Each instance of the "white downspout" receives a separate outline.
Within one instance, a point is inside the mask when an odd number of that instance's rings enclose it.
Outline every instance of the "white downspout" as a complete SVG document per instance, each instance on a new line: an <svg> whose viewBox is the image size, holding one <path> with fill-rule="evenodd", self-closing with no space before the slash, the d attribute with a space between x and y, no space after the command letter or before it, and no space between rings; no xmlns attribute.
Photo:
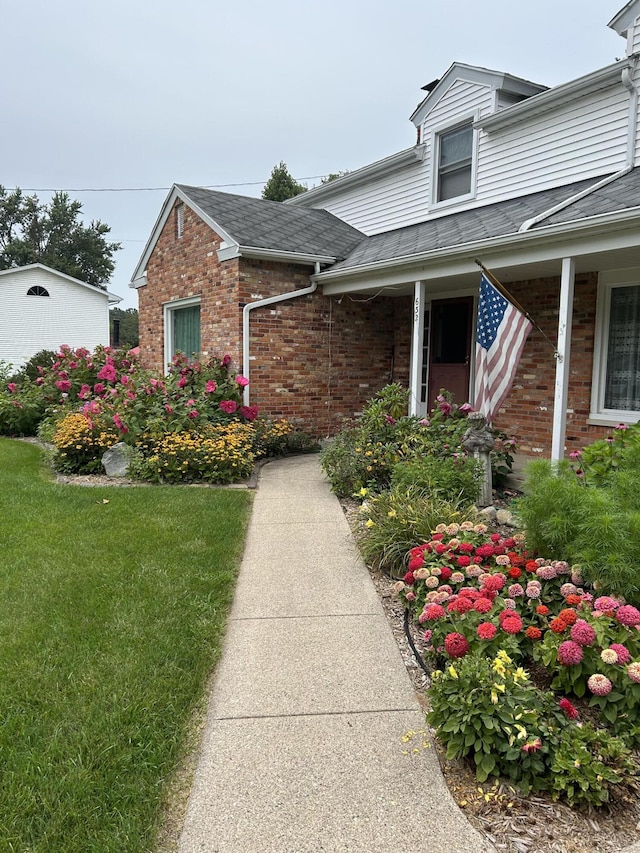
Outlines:
<svg viewBox="0 0 640 853"><path fill-rule="evenodd" d="M250 312L255 309L264 307L291 299L312 294L317 290L318 282L313 282L309 287L254 301L246 304L243 308L242 348L243 356L243 375L246 379L250 380L250 341L249 337L250 329ZM250 403L250 385L246 385L243 391L243 404L247 407ZM320 271L320 262L315 262L315 274L317 275Z"/></svg>
<svg viewBox="0 0 640 853"><path fill-rule="evenodd" d="M633 64L622 69L621 82L630 93L629 104L626 161L625 167L617 172L604 178L596 183L524 222L519 229L519 233L525 232L548 217L589 195L626 174L634 168L638 109L638 91L633 82L633 76L637 55L632 55L631 59Z"/></svg>

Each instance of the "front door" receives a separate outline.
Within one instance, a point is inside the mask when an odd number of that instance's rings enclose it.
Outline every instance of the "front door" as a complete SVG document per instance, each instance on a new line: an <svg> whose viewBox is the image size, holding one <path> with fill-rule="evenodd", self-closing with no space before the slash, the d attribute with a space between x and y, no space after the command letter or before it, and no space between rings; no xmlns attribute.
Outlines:
<svg viewBox="0 0 640 853"><path fill-rule="evenodd" d="M427 411L431 409L434 401L442 388L453 394L454 400L458 405L468 401L469 395L471 350L473 321L473 296L467 296L449 299L434 300L431 305Z"/></svg>

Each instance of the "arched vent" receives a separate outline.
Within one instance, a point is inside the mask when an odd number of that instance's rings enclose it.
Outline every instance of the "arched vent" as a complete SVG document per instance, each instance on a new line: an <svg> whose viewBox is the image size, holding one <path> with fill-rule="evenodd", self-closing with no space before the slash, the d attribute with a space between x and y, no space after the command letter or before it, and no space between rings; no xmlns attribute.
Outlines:
<svg viewBox="0 0 640 853"><path fill-rule="evenodd" d="M27 296L34 296L49 297L49 293L46 288L39 285L35 285L30 288L27 292Z"/></svg>

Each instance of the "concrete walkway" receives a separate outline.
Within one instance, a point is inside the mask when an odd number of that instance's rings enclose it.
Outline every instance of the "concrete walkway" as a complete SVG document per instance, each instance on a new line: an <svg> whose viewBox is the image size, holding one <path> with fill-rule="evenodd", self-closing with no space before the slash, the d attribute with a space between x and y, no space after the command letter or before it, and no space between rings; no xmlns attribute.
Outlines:
<svg viewBox="0 0 640 853"><path fill-rule="evenodd" d="M180 853L305 853L349 851L372 853L486 853L494 849L470 826L445 786L434 750L421 733L404 743L403 736L424 729L424 718L370 578L357 552L342 510L321 472L317 456L301 456L271 463L262 469L224 649L210 701L206 730L179 848Z"/></svg>

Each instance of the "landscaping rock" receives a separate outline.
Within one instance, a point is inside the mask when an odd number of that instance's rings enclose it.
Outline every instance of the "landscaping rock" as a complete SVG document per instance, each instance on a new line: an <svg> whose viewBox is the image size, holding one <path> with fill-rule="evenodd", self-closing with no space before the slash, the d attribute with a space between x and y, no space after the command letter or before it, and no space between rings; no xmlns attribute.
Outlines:
<svg viewBox="0 0 640 853"><path fill-rule="evenodd" d="M103 455L101 460L107 477L114 478L121 478L127 476L127 472L132 456L132 448L123 442L118 442L106 451Z"/></svg>
<svg viewBox="0 0 640 853"><path fill-rule="evenodd" d="M517 525L512 513L506 509L499 509L496 513L496 520L498 524L510 527L516 527Z"/></svg>
<svg viewBox="0 0 640 853"><path fill-rule="evenodd" d="M488 522L492 524L495 524L497 520L497 509L493 506L488 506L480 510L480 515L485 516Z"/></svg>

